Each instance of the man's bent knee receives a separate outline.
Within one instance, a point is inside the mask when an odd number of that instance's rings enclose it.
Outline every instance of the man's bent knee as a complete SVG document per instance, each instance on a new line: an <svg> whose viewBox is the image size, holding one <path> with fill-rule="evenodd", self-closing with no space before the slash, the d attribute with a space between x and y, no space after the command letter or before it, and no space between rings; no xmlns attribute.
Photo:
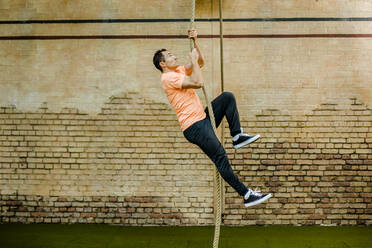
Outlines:
<svg viewBox="0 0 372 248"><path fill-rule="evenodd" d="M235 97L233 93L231 92L223 92L222 95L224 98L231 100L235 100Z"/></svg>

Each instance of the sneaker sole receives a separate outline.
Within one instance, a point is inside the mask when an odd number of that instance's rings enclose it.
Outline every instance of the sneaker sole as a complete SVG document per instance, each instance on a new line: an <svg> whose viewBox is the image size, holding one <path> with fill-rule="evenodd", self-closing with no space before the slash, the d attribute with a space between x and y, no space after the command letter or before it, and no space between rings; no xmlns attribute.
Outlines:
<svg viewBox="0 0 372 248"><path fill-rule="evenodd" d="M259 133L258 135L256 135L249 139L237 145L234 145L234 148L237 149L241 147L251 143L255 141L259 138L260 138L260 137Z"/></svg>
<svg viewBox="0 0 372 248"><path fill-rule="evenodd" d="M261 199L254 202L243 204L246 206L244 207L248 207L252 206L257 205L267 200L273 196L270 194L268 194L268 195L262 198Z"/></svg>

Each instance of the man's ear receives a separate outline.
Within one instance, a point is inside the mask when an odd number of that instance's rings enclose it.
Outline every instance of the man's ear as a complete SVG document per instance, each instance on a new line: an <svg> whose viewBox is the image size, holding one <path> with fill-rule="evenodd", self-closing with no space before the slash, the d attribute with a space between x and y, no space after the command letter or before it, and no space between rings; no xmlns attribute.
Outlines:
<svg viewBox="0 0 372 248"><path fill-rule="evenodd" d="M166 67L166 63L162 61L160 63L159 61L159 65L163 68L164 67Z"/></svg>

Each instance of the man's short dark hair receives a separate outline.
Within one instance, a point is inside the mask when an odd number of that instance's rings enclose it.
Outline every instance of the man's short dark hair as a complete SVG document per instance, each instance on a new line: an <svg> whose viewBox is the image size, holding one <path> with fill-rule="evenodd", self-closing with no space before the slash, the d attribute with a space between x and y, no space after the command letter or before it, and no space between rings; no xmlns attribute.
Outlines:
<svg viewBox="0 0 372 248"><path fill-rule="evenodd" d="M160 65L160 62L165 62L165 60L164 56L162 52L167 50L163 48L164 49L157 50L154 55L153 59L153 63L157 69L161 71L162 73L163 71Z"/></svg>

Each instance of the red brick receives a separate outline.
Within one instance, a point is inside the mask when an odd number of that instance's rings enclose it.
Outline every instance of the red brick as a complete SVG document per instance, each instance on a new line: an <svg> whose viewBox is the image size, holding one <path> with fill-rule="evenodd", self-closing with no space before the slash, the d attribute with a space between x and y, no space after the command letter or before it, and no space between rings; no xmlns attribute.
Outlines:
<svg viewBox="0 0 372 248"><path fill-rule="evenodd" d="M313 220L311 219L326 219L326 216L324 215L316 214L312 214L314 215L310 215L309 218L309 219Z"/></svg>
<svg viewBox="0 0 372 248"><path fill-rule="evenodd" d="M80 217L81 216L83 218L88 218L93 217L93 218L97 217L97 214L95 213L81 213Z"/></svg>
<svg viewBox="0 0 372 248"><path fill-rule="evenodd" d="M31 212L31 217L38 217L36 218L44 217L48 216L48 214L44 212Z"/></svg>

